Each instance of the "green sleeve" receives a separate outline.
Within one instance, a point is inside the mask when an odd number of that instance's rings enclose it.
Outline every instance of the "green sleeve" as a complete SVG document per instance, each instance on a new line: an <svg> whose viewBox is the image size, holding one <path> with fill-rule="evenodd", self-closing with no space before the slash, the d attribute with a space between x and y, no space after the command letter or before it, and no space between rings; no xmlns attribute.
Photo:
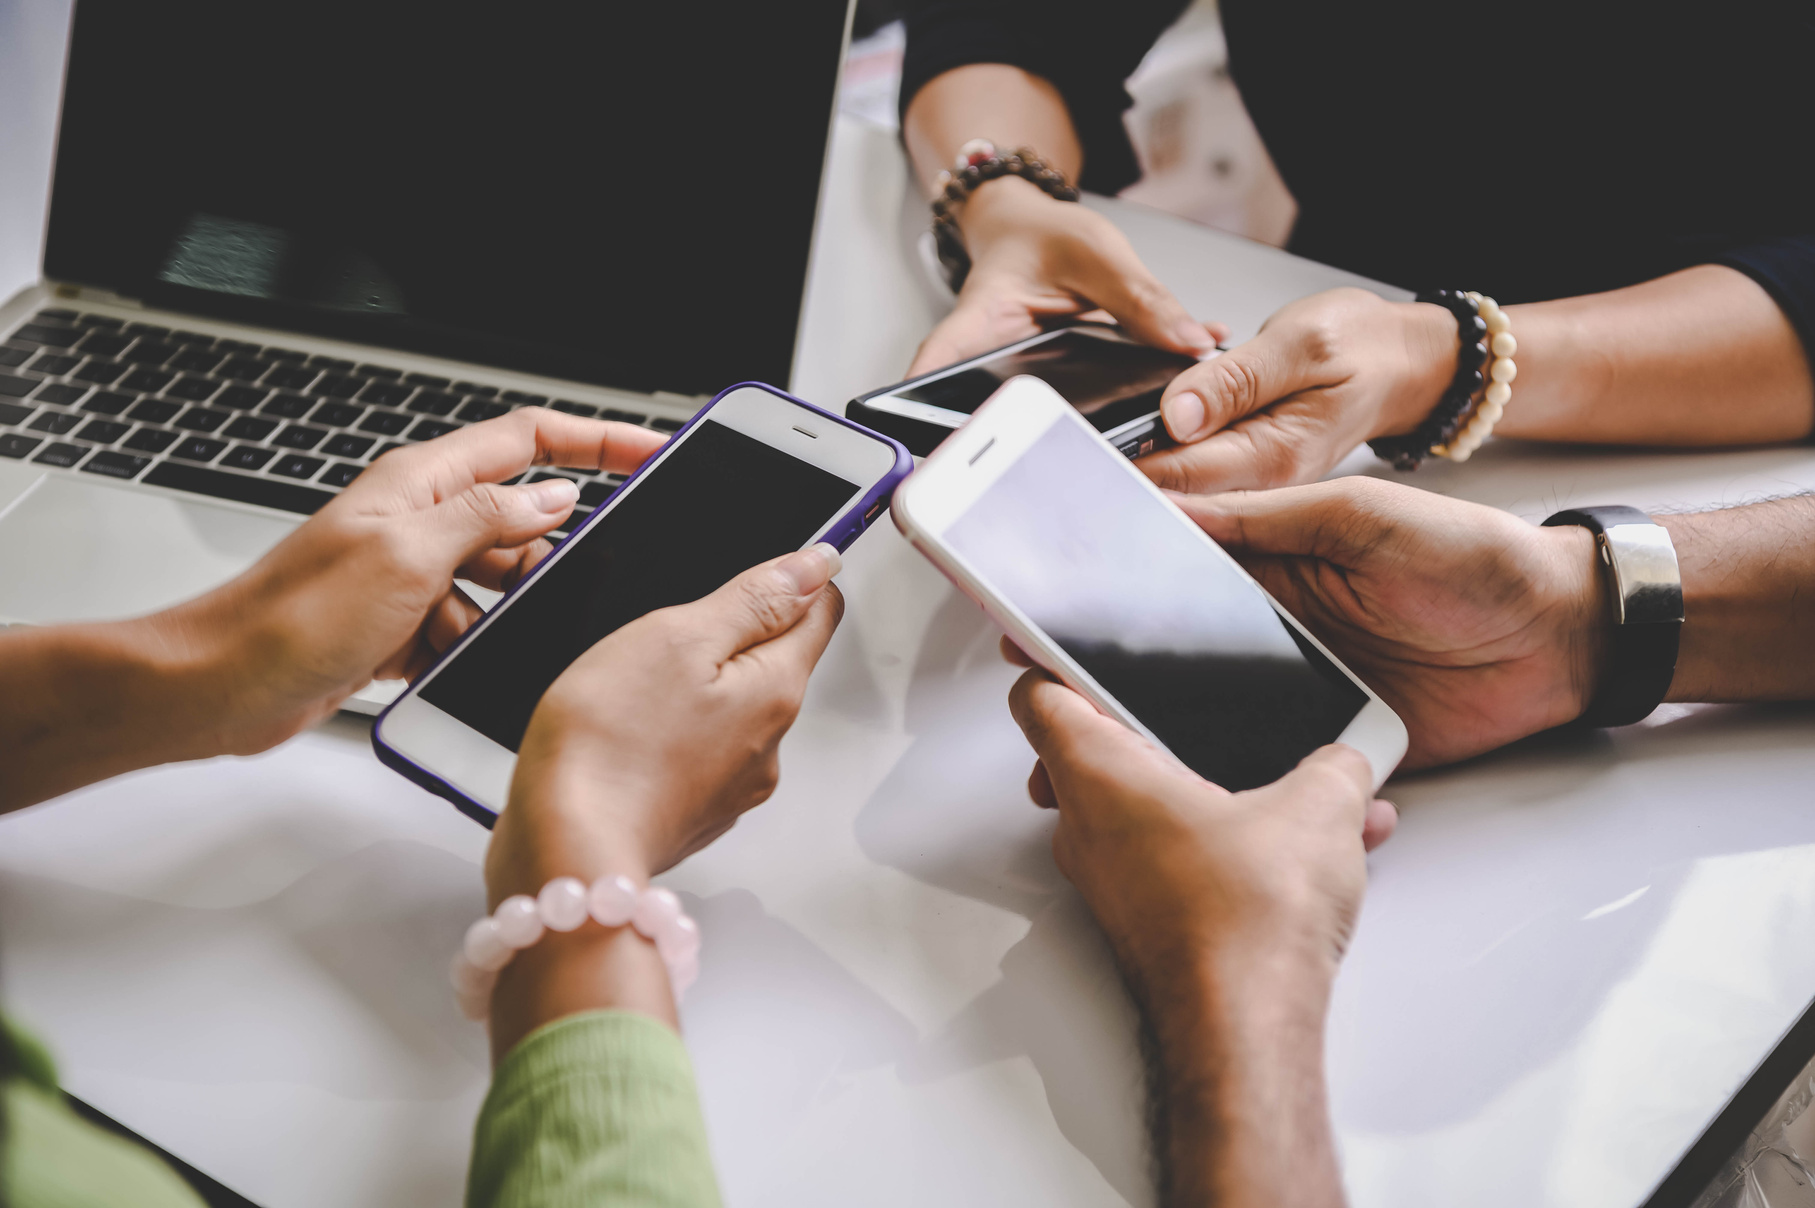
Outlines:
<svg viewBox="0 0 1815 1208"><path fill-rule="evenodd" d="M680 1038L661 1022L633 1012L599 1011L570 1016L540 1028L515 1046L498 1069L478 1121L467 1193L467 1208L717 1208L720 1202L690 1062Z"/></svg>
<svg viewBox="0 0 1815 1208"><path fill-rule="evenodd" d="M74 1115L56 1088L53 1067L41 1046L0 1018L0 1028L8 1032L16 1062L14 1074L0 1083L0 1203L13 1208L206 1208L192 1190L152 1152L104 1131Z"/></svg>

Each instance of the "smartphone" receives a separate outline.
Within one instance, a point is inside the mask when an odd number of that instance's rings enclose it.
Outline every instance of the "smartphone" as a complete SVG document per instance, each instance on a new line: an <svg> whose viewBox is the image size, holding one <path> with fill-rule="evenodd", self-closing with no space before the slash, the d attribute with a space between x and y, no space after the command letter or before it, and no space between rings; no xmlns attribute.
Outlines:
<svg viewBox="0 0 1815 1208"><path fill-rule="evenodd" d="M983 355L854 399L847 405L846 416L902 441L915 455L927 456L1008 380L1023 373L1042 380L1058 391L1119 451L1131 459L1173 444L1160 417L1159 400L1167 384L1198 359L1135 342L1112 325L1085 323L1049 331Z"/></svg>
<svg viewBox="0 0 1815 1208"><path fill-rule="evenodd" d="M1009 381L895 492L892 512L903 535L994 618L1030 657L1108 714L1150 739L1202 777L1233 791L1276 781L1318 746L1339 740L1367 756L1378 788L1405 754L1408 733L1400 719L1051 387L1029 376Z"/></svg>
<svg viewBox="0 0 1815 1208"><path fill-rule="evenodd" d="M377 718L371 739L380 760L489 827L505 806L521 740L544 692L567 667L605 636L653 610L702 598L753 565L821 541L843 550L875 520L914 462L905 447L765 384L744 383L720 393L583 522Z"/></svg>

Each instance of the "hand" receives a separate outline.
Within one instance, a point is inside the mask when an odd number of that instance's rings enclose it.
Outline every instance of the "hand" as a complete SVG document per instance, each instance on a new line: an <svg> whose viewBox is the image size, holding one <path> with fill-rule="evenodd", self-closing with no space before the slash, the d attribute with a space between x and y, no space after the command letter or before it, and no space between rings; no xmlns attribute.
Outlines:
<svg viewBox="0 0 1815 1208"><path fill-rule="evenodd" d="M711 842L772 793L778 778L778 744L798 713L808 677L842 615L843 599L830 580L840 567L836 551L823 545L759 565L702 600L649 614L602 640L564 672L543 696L522 743L508 806L499 817L484 866L491 907L516 893L533 894L556 876L627 876L640 884ZM611 1007L639 1011L675 1025L676 1013L667 975L654 947L630 930L587 924L568 934L550 934L507 966L492 999L492 1044L498 1059L535 1027L576 1012Z"/></svg>
<svg viewBox="0 0 1815 1208"><path fill-rule="evenodd" d="M578 493L569 481L498 485L534 465L563 465L628 473L663 444L661 435L625 424L587 420L532 407L388 454L239 578L200 598L147 619L152 644L195 655L193 739L207 753L251 753L269 747L330 713L372 679L417 675L481 613L452 583L456 575L491 589L507 589L550 551L542 536L570 514Z"/></svg>
<svg viewBox="0 0 1815 1208"><path fill-rule="evenodd" d="M1105 309L1137 340L1194 357L1212 351L1228 329L1194 320L1172 294L1150 274L1120 231L1107 219L1080 204L1054 200L1030 182L1009 176L980 186L962 206L958 219L973 263L955 308L921 344L908 373L912 377L1040 333L1043 319Z"/></svg>
<svg viewBox="0 0 1815 1208"><path fill-rule="evenodd" d="M1316 480L1361 443L1376 437L1410 432L1433 411L1457 370L1458 342L1454 317L1436 305L1387 302L1365 290L1349 288L1316 294L1288 305L1269 318L1255 338L1179 374L1162 395L1162 416L1178 446L1141 459L1137 464L1160 485L1178 491L1217 491L1280 486Z"/></svg>
<svg viewBox="0 0 1815 1208"><path fill-rule="evenodd" d="M1603 653L1607 613L1592 535L1581 527L1539 528L1495 509L1368 478L1349 479L1273 491L1176 498L1175 502L1243 563L1250 573L1395 709L1410 730L1407 768L1459 761L1579 716L1592 696Z"/></svg>

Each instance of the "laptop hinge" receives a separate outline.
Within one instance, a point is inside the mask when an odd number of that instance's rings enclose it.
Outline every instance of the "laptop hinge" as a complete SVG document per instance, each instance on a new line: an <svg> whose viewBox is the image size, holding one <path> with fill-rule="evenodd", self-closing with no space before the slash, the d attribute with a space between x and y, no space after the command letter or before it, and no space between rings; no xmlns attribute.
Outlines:
<svg viewBox="0 0 1815 1208"><path fill-rule="evenodd" d="M144 303L140 300L124 296L105 289L54 282L48 284L51 293L60 298L116 306L133 309L144 309Z"/></svg>

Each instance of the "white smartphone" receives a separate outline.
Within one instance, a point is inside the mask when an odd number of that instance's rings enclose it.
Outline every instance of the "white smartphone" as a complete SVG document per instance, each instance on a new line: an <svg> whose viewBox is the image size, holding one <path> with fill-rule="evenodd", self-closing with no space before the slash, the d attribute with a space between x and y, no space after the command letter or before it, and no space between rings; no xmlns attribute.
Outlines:
<svg viewBox="0 0 1815 1208"><path fill-rule="evenodd" d="M762 384L744 384L720 393L383 713L373 728L373 746L380 760L489 826L505 805L521 740L544 691L572 662L611 632L655 609L699 599L755 564L823 540L842 550L878 517L894 487L912 468L912 456L894 441Z"/></svg>
<svg viewBox="0 0 1815 1208"><path fill-rule="evenodd" d="M1367 756L1378 788L1405 754L1408 733L1400 719L1051 387L1029 376L1010 380L896 490L892 510L896 525L918 549L986 610L1034 660L1115 719L1144 735L1198 774L1233 791L1272 783L1320 745L1340 740Z"/></svg>

